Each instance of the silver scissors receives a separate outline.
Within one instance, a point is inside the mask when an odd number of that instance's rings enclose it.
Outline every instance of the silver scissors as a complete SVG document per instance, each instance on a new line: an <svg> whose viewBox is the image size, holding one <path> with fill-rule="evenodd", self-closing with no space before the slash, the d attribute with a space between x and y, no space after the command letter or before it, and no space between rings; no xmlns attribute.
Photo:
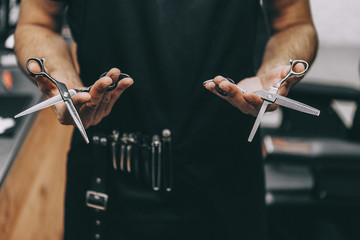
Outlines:
<svg viewBox="0 0 360 240"><path fill-rule="evenodd" d="M40 110L51 106L63 101L65 104L75 124L86 142L89 143L89 140L81 120L72 100L72 95L73 97L76 93L83 92L89 92L92 86L82 89L72 89L68 90L65 84L56 80L49 75L45 70L44 63L45 59L41 58L42 59L36 58L29 58L26 63L26 69L29 75L33 77L45 77L55 84L58 89L59 94L33 106L26 110L18 114L13 118L17 118ZM125 73L121 73L117 81L108 86L107 91L111 91L115 89L119 81L124 78L131 77ZM41 71L37 73L33 72L29 69L29 62L34 61L41 67ZM100 76L100 78L106 75L107 71Z"/></svg>
<svg viewBox="0 0 360 240"><path fill-rule="evenodd" d="M277 94L279 88L282 84L284 82L289 78L294 77L299 77L304 76L308 69L309 65L306 61L302 60L290 60L290 69L287 75L276 84L275 86L271 87L269 91L261 90L254 92L264 100L252 129L249 136L248 141L251 143L255 135L268 105L273 103L302 112L313 115L319 116L321 111L317 109L302 103L283 96ZM295 65L300 63L303 64L305 68L302 72L295 72L294 69ZM225 96L228 95L224 92L216 85L215 88L221 95ZM225 78L229 81L234 84L236 83L230 78ZM211 79L204 82L204 86L208 82L214 81ZM246 91L236 85L243 93Z"/></svg>
<svg viewBox="0 0 360 240"><path fill-rule="evenodd" d="M319 116L321 111L317 109L302 103L283 96L277 94L279 88L282 84L284 82L289 78L294 77L299 77L304 76L308 69L309 65L306 61L302 60L290 60L290 69L287 75L268 91L262 90L254 92L259 95L264 101L261 107L249 136L248 141L252 142L253 138L255 135L268 105L274 103L284 107L290 108L298 111L313 115ZM295 72L294 69L295 65L299 63L303 64L306 68L301 72Z"/></svg>

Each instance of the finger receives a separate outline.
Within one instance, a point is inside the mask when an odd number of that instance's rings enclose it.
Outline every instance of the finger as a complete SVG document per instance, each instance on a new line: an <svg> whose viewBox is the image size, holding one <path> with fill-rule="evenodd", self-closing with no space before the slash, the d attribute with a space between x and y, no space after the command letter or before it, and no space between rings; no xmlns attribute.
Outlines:
<svg viewBox="0 0 360 240"><path fill-rule="evenodd" d="M222 80L218 85L218 86L227 96L231 98L235 97L241 93L243 92L238 88L239 87L235 84L231 83L231 82L226 80Z"/></svg>
<svg viewBox="0 0 360 240"><path fill-rule="evenodd" d="M85 103L80 109L79 113L81 117L83 120L83 124L85 128L87 128L91 125L94 118L94 116L100 104L108 86L112 83L112 78L106 76L96 81L90 90L89 95L90 93L91 97L90 100Z"/></svg>
<svg viewBox="0 0 360 240"><path fill-rule="evenodd" d="M276 111L274 110L278 109L279 105L277 104L272 104L268 105L268 106L266 111L269 112Z"/></svg>
<svg viewBox="0 0 360 240"><path fill-rule="evenodd" d="M247 110L248 114L253 115L251 116L256 116L258 113L260 109L262 104L263 104L263 101L257 94L253 93L245 93L243 97L244 97L244 99L247 104Z"/></svg>
<svg viewBox="0 0 360 240"><path fill-rule="evenodd" d="M109 69L111 70L107 72L106 76L110 77L114 83L115 82L118 80L118 79L120 75L121 71L117 68L111 68L113 69Z"/></svg>
<svg viewBox="0 0 360 240"><path fill-rule="evenodd" d="M213 82L210 82L210 81L205 84L205 87L209 90L215 93L214 91L218 92L217 93L217 95L221 96L226 99L226 97L234 97L241 92L242 94L244 91L240 89L237 85L232 82L231 83L228 79L221 76L218 76L214 78ZM216 85L219 87L222 92L226 94L226 95L219 94L218 89L216 89Z"/></svg>
<svg viewBox="0 0 360 240"><path fill-rule="evenodd" d="M253 93L247 93L249 94L244 94L244 98L247 103L252 106L257 110L260 110L261 104L262 106L263 101L257 94Z"/></svg>
<svg viewBox="0 0 360 240"><path fill-rule="evenodd" d="M227 79L224 77L219 75L217 76L213 79L213 82L217 85L218 85L222 82L225 81L229 82L228 79Z"/></svg>
<svg viewBox="0 0 360 240"><path fill-rule="evenodd" d="M291 77L284 82L280 87L278 93L278 94L286 96L289 92L292 86L296 83L300 81L303 77L304 76L293 76L295 77ZM297 73L300 73L304 71L305 70L305 66L304 64L300 62L295 65L292 70ZM281 79L285 77L289 72L291 69L290 65L286 67L283 67L281 70Z"/></svg>
<svg viewBox="0 0 360 240"><path fill-rule="evenodd" d="M227 94L223 91L222 91L221 87L219 90L219 84L223 82L228 82L230 83L227 79L221 76L216 76L211 82L210 80L203 82L205 83L204 86L205 88L218 96L224 99L226 99ZM222 92L221 94L219 91L220 89Z"/></svg>
<svg viewBox="0 0 360 240"><path fill-rule="evenodd" d="M244 94L237 86L237 85L230 82L225 78L219 76L215 78L213 82L210 81L205 83L204 87L208 90L220 97L226 100L235 107L236 107L244 113L256 116L258 110L244 99ZM219 83L219 86L221 90L227 94L227 96L222 96L224 95L219 94L215 87L216 83L215 82ZM251 94L251 95L255 95L260 102L260 106L262 104L262 100L255 94Z"/></svg>
<svg viewBox="0 0 360 240"><path fill-rule="evenodd" d="M123 91L133 83L133 80L125 80L121 79L117 84L115 89L111 91L107 91L104 95L102 101L101 100L102 104L100 105L106 105L111 102L111 98L112 99L115 97L117 99ZM110 77L112 79L113 83L117 81L118 81L121 71L117 68L112 68L111 70L107 72L106 76Z"/></svg>
<svg viewBox="0 0 360 240"><path fill-rule="evenodd" d="M119 81L116 88L112 91L110 92L113 93L120 94L126 90L126 89L132 85L133 85L134 81L132 78L126 77L128 78L124 78Z"/></svg>
<svg viewBox="0 0 360 240"><path fill-rule="evenodd" d="M216 95L224 99L226 99L224 95L222 95L218 92L216 88L216 84L213 82L208 82L204 84L204 87L211 92Z"/></svg>
<svg viewBox="0 0 360 240"><path fill-rule="evenodd" d="M292 71L296 73L300 73L304 71L306 66L305 67L304 63L298 62L297 65L296 63L292 69ZM291 66L286 66L288 67L283 67L281 73L281 78L287 77L286 76L289 72L291 70ZM290 82L294 81L294 79L298 79L303 78L298 76L296 77L292 77L285 81Z"/></svg>
<svg viewBox="0 0 360 240"><path fill-rule="evenodd" d="M109 115L114 104L120 96L127 88L133 84L133 79L131 78L124 78L119 81L116 88L114 90L105 92L102 97L101 101L100 101L95 113L93 119L92 125L95 125L99 123L105 116ZM113 69L109 71L111 76L115 79L112 80L116 81L118 78L120 74L120 70L116 69Z"/></svg>
<svg viewBox="0 0 360 240"><path fill-rule="evenodd" d="M89 93L85 92L80 92L76 94L72 97L72 99L74 104L77 109L80 109L82 105L90 101L91 99L91 95Z"/></svg>
<svg viewBox="0 0 360 240"><path fill-rule="evenodd" d="M305 67L304 63L299 62L296 64L295 65L293 69L294 72L299 73L303 72L305 70L306 66Z"/></svg>
<svg viewBox="0 0 360 240"><path fill-rule="evenodd" d="M113 94L110 92L105 92L102 99L99 104L94 115L93 121L92 125L96 125L97 124L106 116L111 112L106 112L106 109L110 102L112 102L113 101L111 100L115 98Z"/></svg>
<svg viewBox="0 0 360 240"><path fill-rule="evenodd" d="M97 106L102 100L104 94L106 93L108 86L112 84L112 79L106 75L95 82L91 88L89 93L91 96L91 101L88 102L87 105L89 107L97 108Z"/></svg>
<svg viewBox="0 0 360 240"><path fill-rule="evenodd" d="M75 124L73 120L64 103L65 102L60 102L60 103L53 105L52 108L56 114L58 120L61 124L66 125L75 125ZM91 99L91 95L85 92L81 92L76 94L72 97L72 100L76 109L79 113L82 106Z"/></svg>
<svg viewBox="0 0 360 240"><path fill-rule="evenodd" d="M32 61L29 61L28 67L30 70L31 71L34 73L38 73L41 72L41 68L39 64L39 63L34 60L30 60Z"/></svg>
<svg viewBox="0 0 360 240"><path fill-rule="evenodd" d="M215 83L212 81L207 81L204 85L204 86L207 90L211 91L215 90Z"/></svg>
<svg viewBox="0 0 360 240"><path fill-rule="evenodd" d="M290 89L293 84L293 82L295 78L291 77L293 78L289 78L283 82L279 88L278 92L276 92L280 95L284 95L285 97L288 93ZM281 79L285 78L289 73L290 69L290 66L283 66L280 71L280 79ZM278 80L280 81L282 80Z"/></svg>
<svg viewBox="0 0 360 240"><path fill-rule="evenodd" d="M134 83L133 79L131 78L125 78L121 80L120 80L117 86L113 91L112 91L108 93L111 93L110 98L107 105L105 107L104 105L104 110L103 114L106 116L110 113L115 103L119 98L124 91Z"/></svg>

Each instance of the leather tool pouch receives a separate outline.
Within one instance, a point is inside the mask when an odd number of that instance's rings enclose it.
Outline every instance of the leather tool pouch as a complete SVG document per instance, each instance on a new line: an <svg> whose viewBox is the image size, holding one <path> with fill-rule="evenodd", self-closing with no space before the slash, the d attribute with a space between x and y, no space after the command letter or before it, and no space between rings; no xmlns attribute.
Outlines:
<svg viewBox="0 0 360 240"><path fill-rule="evenodd" d="M120 134L118 131L114 130L111 136L107 137L111 145L111 155L113 168L120 174L127 174L134 178L134 180L138 181L152 187L154 191L164 190L168 192L172 190L173 180L173 165L171 143L171 134L169 130L165 129L162 133L161 137L157 135L150 136L139 133L124 133Z"/></svg>

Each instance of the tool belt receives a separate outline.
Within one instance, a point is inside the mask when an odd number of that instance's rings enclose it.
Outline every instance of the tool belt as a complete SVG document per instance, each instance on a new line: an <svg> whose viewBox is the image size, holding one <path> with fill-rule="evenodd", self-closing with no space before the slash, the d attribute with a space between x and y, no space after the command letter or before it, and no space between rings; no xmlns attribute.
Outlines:
<svg viewBox="0 0 360 240"><path fill-rule="evenodd" d="M111 150L112 156L111 156L113 168L121 174L128 174L134 177L135 180L148 185L155 191L163 190L168 192L172 190L173 167L171 143L171 134L170 130L166 129L162 133L161 137L158 135L148 136L150 135L143 135L139 133L123 133L122 135L117 131L115 129L110 137Z"/></svg>
<svg viewBox="0 0 360 240"><path fill-rule="evenodd" d="M104 234L105 213L109 197L106 191L106 183L108 160L111 159L113 169L120 174L127 174L133 177L137 181L144 183L150 187L155 191L160 191L171 192L173 185L173 165L171 141L171 132L167 129L163 129L161 136L157 135L150 136L139 133L125 133L121 134L116 130L112 131L112 135L94 134L90 143L93 145L92 164L92 174L91 187L86 193L85 204L92 209L92 239L104 239Z"/></svg>

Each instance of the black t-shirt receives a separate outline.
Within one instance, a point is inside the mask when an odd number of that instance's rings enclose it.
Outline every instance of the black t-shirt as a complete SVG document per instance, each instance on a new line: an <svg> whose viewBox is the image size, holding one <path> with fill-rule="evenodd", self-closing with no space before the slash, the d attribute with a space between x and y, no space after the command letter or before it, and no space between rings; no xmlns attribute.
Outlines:
<svg viewBox="0 0 360 240"><path fill-rule="evenodd" d="M203 88L202 82L218 75L230 77L237 81L254 75L253 57L255 34L255 24L257 16L257 1L251 0L244 1L198 0L169 1L163 0L128 0L114 1L105 0L101 1L70 1L69 12L69 20L74 37L78 44L78 55L82 79L86 85L92 84L101 73L115 66L132 76L135 83L124 95L112 111L111 122L115 122L114 127L126 130L137 130L151 133L158 132L165 128L171 128L181 144L186 144L185 139L190 135L199 135L193 140L212 141L213 132L229 131L234 133L229 136L230 139L244 138L238 134L248 134L252 118L235 109L225 101L211 94ZM241 128L241 132L235 131ZM193 143L187 139L186 142Z"/></svg>
<svg viewBox="0 0 360 240"><path fill-rule="evenodd" d="M264 183L259 140L258 135L252 143L246 142L255 118L244 114L224 100L205 90L201 83L218 75L229 77L237 81L254 75L253 56L256 33L255 29L258 10L258 0L120 0L116 1L106 0L68 1L68 19L74 38L78 45L78 58L83 82L87 85L91 85L101 73L115 67L128 74L134 79L134 83L120 98L113 108L112 113L97 126L91 129L117 129L121 132L136 131L149 134L160 133L165 127L172 131L175 167L174 192L169 195L150 193L138 188L126 178L119 177L113 191L114 198L121 199L121 204L112 204L114 212L121 212L124 219L134 221L138 227L140 221L171 221L175 219L200 223L206 221L220 223L223 235L235 237L246 236L250 239L259 239L263 238L264 208ZM76 135L70 156L78 156L69 159L69 168L74 176L84 170L83 166L87 164L86 156L82 159L74 152L79 151L82 139L76 140Z"/></svg>

